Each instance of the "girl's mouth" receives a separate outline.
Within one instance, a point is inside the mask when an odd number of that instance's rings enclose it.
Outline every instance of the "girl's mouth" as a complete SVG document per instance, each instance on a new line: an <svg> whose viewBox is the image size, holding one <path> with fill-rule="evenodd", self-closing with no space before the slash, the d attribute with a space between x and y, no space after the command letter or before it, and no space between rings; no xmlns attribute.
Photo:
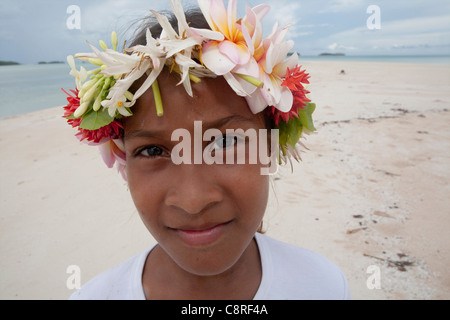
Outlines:
<svg viewBox="0 0 450 320"><path fill-rule="evenodd" d="M231 222L232 221L227 221L229 222L215 224L211 225L207 225L199 227L184 226L180 228L171 228L171 230L175 231L182 241L189 246L199 247L200 246L205 246L213 243L219 239L225 232Z"/></svg>

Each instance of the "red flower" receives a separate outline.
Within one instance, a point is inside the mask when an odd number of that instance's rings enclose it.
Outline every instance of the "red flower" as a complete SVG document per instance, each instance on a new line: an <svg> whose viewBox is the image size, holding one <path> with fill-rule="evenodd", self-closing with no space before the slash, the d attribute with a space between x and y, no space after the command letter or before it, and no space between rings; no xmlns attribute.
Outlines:
<svg viewBox="0 0 450 320"><path fill-rule="evenodd" d="M67 99L68 103L64 108L65 112L63 116L63 117L67 119L68 118L73 114L80 105L80 98L78 98L78 89L74 90L69 90L75 95L73 96L63 89L62 90L68 95ZM67 122L74 127L78 127L80 124L82 119L68 119Z"/></svg>
<svg viewBox="0 0 450 320"><path fill-rule="evenodd" d="M274 118L275 126L279 124L282 119L287 122L291 119L298 116L298 110L305 107L307 102L312 101L305 96L310 92L304 88L303 84L309 84L309 74L305 73L305 70L301 71L301 66L296 66L295 68L291 69L288 68L285 78L281 85L289 88L293 95L294 100L293 105L290 111L286 112L282 112L272 106L268 110L269 114Z"/></svg>
<svg viewBox="0 0 450 320"><path fill-rule="evenodd" d="M109 124L96 130L89 130L83 129L79 127L83 119L81 118L70 118L75 111L80 105L80 98L78 98L78 90L69 90L75 95L73 96L62 89L68 96L67 98L68 104L64 108L65 112L63 117L66 118L68 123L73 127L78 127L78 133L75 135L82 141L86 139L89 142L99 143L103 141L103 140L108 141L111 139L116 139L120 138L123 134L123 126L120 121L115 120Z"/></svg>
<svg viewBox="0 0 450 320"><path fill-rule="evenodd" d="M86 139L88 142L101 143L108 141L112 139L117 139L123 136L123 125L119 121L115 120L107 125L96 130L88 130L79 128L76 136L82 141Z"/></svg>
<svg viewBox="0 0 450 320"><path fill-rule="evenodd" d="M288 68L285 78L285 79L282 84L282 86L286 86L287 87L292 91L296 91L304 89L303 83L305 84L309 84L309 80L308 79L310 78L309 74L305 73L305 70L301 71L301 66L296 66L296 67L292 69L292 70Z"/></svg>

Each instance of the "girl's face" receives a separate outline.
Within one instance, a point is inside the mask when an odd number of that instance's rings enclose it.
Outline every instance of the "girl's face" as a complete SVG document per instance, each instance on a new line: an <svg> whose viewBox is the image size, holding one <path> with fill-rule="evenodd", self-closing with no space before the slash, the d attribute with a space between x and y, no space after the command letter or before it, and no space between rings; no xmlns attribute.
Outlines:
<svg viewBox="0 0 450 320"><path fill-rule="evenodd" d="M214 79L202 78L201 82L193 85L194 97L188 96L182 85L177 86L180 77L164 72L158 78L164 109L164 115L157 118L152 90L150 89L139 99L133 108L134 116L126 119L125 126L125 146L127 158L127 174L130 192L139 213L147 228L167 255L180 267L189 273L202 276L217 275L231 268L239 259L251 242L262 220L267 204L269 180L267 176L260 174L261 164L249 164L248 157L244 164L194 164L194 121L202 121L203 132L210 128L219 129L222 134L207 141L203 141L202 150L207 147L214 152L226 153L233 149L236 154L236 144L241 143L239 138L225 137L226 129L256 129L265 129L265 122L262 114L254 115L250 110L244 98L237 96L222 77ZM175 164L171 158L171 151L181 140L171 141L172 131L180 128L189 130L191 138L191 164Z"/></svg>

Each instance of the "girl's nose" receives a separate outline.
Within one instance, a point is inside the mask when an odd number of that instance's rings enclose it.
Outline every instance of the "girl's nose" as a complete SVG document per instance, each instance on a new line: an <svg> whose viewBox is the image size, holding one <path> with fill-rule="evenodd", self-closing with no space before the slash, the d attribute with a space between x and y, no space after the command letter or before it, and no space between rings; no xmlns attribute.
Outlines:
<svg viewBox="0 0 450 320"><path fill-rule="evenodd" d="M194 164L182 164L178 166L177 178L173 182L172 186L168 190L166 194L165 201L165 205L176 207L184 211L189 214L196 214L200 213L207 208L219 203L223 200L223 192L217 180L211 171L211 167L205 164L196 165Z"/></svg>

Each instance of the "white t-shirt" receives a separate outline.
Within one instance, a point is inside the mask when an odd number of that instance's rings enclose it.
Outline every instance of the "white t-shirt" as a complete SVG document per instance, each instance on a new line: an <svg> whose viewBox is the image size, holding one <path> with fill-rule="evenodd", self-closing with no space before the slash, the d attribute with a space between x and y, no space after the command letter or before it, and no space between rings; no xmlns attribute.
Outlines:
<svg viewBox="0 0 450 320"><path fill-rule="evenodd" d="M329 299L333 300L350 299L350 294L347 282L345 277L339 268L327 259L317 253L281 242L264 235L257 233L255 237L260 252L262 271L262 279L254 300L320 300ZM146 300L142 284L142 275L145 261L153 246L132 258L92 279L70 296L70 300Z"/></svg>

